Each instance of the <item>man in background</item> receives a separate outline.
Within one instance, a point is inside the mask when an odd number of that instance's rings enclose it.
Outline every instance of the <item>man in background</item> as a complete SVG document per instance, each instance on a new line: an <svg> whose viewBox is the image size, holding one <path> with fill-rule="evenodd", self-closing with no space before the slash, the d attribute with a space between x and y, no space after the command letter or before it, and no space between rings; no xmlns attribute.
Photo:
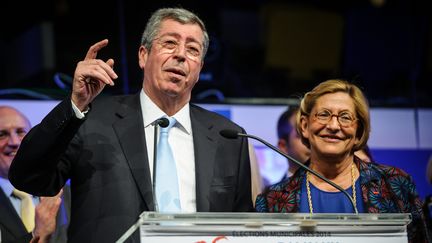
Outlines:
<svg viewBox="0 0 432 243"><path fill-rule="evenodd" d="M300 162L305 163L308 159L310 155L310 151L302 142L296 130L296 115L299 107L294 106L290 107L280 115L277 125L278 141L278 148L285 153ZM284 180L294 174L299 167L294 161L288 160L289 167L287 173L282 177L281 181Z"/></svg>
<svg viewBox="0 0 432 243"><path fill-rule="evenodd" d="M61 203L62 190L56 197L35 197L28 194L28 199L21 199L18 195L25 195L15 191L16 190L11 184L8 179L8 174L11 163L20 146L21 141L30 129L31 126L29 121L20 111L8 106L0 106L0 229L1 235L0 242L10 243L11 242L29 242L33 238L32 242L46 242L50 239L51 242L66 242L67 238L67 214L65 205ZM24 200L30 200L37 207L33 208L30 203L29 211L21 212L21 206ZM28 219L23 219L28 216L23 214L29 214ZM52 231L55 234L51 235ZM58 213L60 207L60 213Z"/></svg>

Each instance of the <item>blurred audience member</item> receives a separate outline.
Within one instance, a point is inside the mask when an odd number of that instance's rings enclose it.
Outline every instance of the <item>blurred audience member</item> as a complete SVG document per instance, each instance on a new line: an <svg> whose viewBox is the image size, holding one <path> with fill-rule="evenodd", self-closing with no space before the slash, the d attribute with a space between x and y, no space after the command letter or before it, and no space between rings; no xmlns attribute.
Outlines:
<svg viewBox="0 0 432 243"><path fill-rule="evenodd" d="M277 126L278 140L278 148L282 151L295 159L300 162L305 163L310 155L310 150L303 144L299 135L296 130L296 115L298 111L299 107L290 107L281 114L278 120ZM299 167L297 164L289 160L288 161L289 168L287 172L281 181L282 181L291 176L292 176Z"/></svg>
<svg viewBox="0 0 432 243"><path fill-rule="evenodd" d="M67 213L64 205L61 205L62 190L56 197L37 197L17 192L8 179L8 172L13 159L19 148L21 141L30 129L31 126L29 120L20 112L12 107L4 106L0 106L0 227L1 235L0 242L10 243L13 242L29 242L34 235L32 242L47 242L49 238L51 242L67 242ZM25 216L21 211L22 200L16 195L22 195L30 197L26 200L33 201L34 206L30 206L27 214L30 220L24 220ZM61 213L57 214L61 207Z"/></svg>

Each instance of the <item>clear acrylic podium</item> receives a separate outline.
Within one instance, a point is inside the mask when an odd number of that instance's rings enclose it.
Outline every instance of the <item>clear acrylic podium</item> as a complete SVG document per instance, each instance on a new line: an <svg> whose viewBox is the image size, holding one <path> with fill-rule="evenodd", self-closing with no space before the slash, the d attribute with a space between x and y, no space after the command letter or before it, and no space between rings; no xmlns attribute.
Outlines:
<svg viewBox="0 0 432 243"><path fill-rule="evenodd" d="M121 243L127 240L136 230L140 230L140 238L142 243L176 242L201 243L245 242L288 243L341 243L345 242L390 243L408 242L407 237L407 226L411 221L411 214L309 214L297 213L293 214L275 213L202 213L180 214L166 214L151 212L145 212L140 215L139 219L117 242Z"/></svg>

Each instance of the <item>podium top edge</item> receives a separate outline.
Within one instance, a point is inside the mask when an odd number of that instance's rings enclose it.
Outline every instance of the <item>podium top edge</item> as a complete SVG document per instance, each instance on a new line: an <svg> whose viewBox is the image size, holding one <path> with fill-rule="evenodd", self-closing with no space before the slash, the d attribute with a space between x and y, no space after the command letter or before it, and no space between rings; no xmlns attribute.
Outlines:
<svg viewBox="0 0 432 243"><path fill-rule="evenodd" d="M343 221L348 222L352 221L363 222L387 223L391 222L393 223L408 224L413 219L410 213L396 213L374 214L367 213L355 214L334 214L318 213L314 214L304 213L240 213L208 212L186 213L173 213L143 212L140 217L140 219L148 222L151 221L196 221L208 220L215 221L215 220L232 221L255 221L266 222L285 221L302 222L306 220L323 221Z"/></svg>

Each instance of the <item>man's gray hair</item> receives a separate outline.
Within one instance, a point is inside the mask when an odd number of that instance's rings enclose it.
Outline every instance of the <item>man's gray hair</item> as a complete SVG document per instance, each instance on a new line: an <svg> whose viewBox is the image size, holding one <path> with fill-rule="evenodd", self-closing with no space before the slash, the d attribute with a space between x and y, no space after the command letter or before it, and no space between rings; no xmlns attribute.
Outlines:
<svg viewBox="0 0 432 243"><path fill-rule="evenodd" d="M178 22L182 24L198 24L203 32L204 39L202 44L203 46L203 50L202 61L206 54L209 44L209 37L204 24L202 20L195 14L185 9L181 8L161 8L152 14L152 15L148 21L145 29L142 35L141 43L149 52L151 49L153 40L155 39L160 29L161 24L163 20L170 19Z"/></svg>

